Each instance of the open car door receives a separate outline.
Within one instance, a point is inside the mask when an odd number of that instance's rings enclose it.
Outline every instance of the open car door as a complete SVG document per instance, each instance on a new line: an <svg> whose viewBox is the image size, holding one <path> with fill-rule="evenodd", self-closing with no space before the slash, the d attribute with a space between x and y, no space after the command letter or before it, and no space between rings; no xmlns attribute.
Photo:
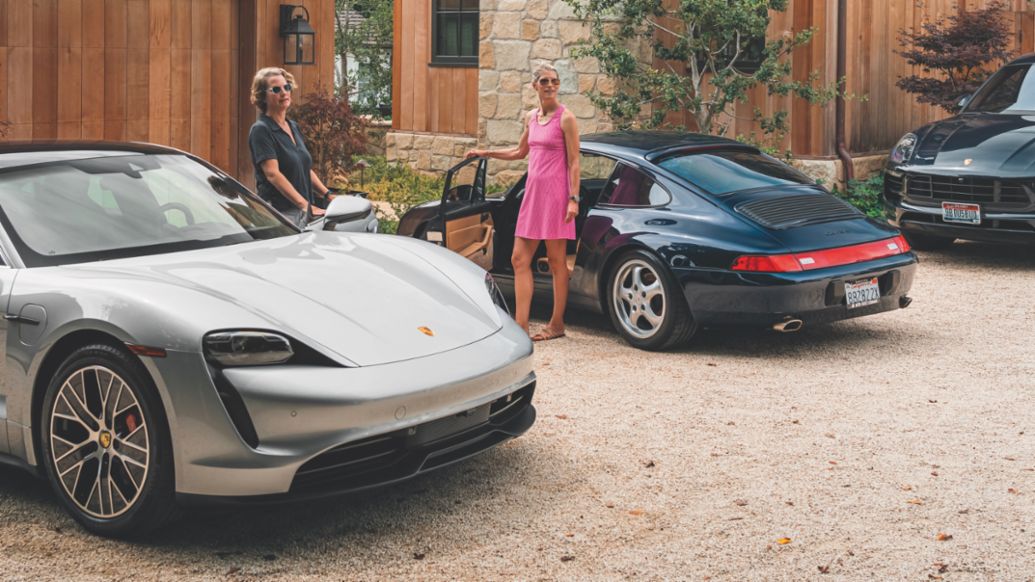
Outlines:
<svg viewBox="0 0 1035 582"><path fill-rule="evenodd" d="M493 255L494 225L489 203L485 200L487 159L483 158L469 158L452 167L446 175L443 197L439 206L439 216L428 227L426 239L433 242L439 242L447 248L471 260L486 270L492 270Z"/></svg>

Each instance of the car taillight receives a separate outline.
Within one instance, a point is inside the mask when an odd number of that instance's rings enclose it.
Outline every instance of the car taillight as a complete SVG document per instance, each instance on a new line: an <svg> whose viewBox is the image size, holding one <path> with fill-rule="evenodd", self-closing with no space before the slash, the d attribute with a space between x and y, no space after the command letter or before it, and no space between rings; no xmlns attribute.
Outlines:
<svg viewBox="0 0 1035 582"><path fill-rule="evenodd" d="M731 270L749 272L795 272L812 270L862 262L906 253L912 250L902 234L892 238L850 246L806 252L772 255L746 255L738 257L731 266Z"/></svg>

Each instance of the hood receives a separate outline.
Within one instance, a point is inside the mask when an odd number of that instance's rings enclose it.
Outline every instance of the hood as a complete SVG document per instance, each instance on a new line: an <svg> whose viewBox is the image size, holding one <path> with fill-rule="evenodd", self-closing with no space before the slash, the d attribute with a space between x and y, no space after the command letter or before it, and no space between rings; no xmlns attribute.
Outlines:
<svg viewBox="0 0 1035 582"><path fill-rule="evenodd" d="M193 251L63 267L77 272L78 276L103 281L137 295L151 289L150 301L175 302L180 313L207 331L237 327L262 328L284 333L314 348L361 366L373 365L426 356L469 344L498 331L502 323L484 286L484 274L472 266L454 264L460 258L426 243L385 235L313 232L279 239ZM423 334L418 327L429 327L435 335Z"/></svg>
<svg viewBox="0 0 1035 582"><path fill-rule="evenodd" d="M1035 175L1035 116L1027 115L971 113L958 116L933 124L920 134L910 165L922 170L942 170L1003 177L1027 177Z"/></svg>

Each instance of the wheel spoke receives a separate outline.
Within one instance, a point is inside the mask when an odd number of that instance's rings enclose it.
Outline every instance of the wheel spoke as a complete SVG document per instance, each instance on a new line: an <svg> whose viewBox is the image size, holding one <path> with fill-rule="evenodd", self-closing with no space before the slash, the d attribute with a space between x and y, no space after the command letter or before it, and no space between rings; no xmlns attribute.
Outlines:
<svg viewBox="0 0 1035 582"><path fill-rule="evenodd" d="M64 402L67 407L77 418L68 420L73 420L92 431L98 430L100 424L97 418L92 415L87 407L79 398L74 390L69 390L73 395L78 406L73 405L71 400L67 399L66 391L62 390L60 397Z"/></svg>

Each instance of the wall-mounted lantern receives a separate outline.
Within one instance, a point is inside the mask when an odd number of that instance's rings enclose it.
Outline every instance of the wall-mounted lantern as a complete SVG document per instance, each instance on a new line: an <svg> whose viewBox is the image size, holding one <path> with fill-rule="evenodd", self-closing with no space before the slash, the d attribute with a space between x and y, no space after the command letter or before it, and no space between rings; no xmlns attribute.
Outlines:
<svg viewBox="0 0 1035 582"><path fill-rule="evenodd" d="M314 64L315 50L315 32L309 23L309 14L307 9L300 5L280 5L280 35L284 40L284 64L288 65L307 64ZM298 13L300 8L304 15Z"/></svg>

